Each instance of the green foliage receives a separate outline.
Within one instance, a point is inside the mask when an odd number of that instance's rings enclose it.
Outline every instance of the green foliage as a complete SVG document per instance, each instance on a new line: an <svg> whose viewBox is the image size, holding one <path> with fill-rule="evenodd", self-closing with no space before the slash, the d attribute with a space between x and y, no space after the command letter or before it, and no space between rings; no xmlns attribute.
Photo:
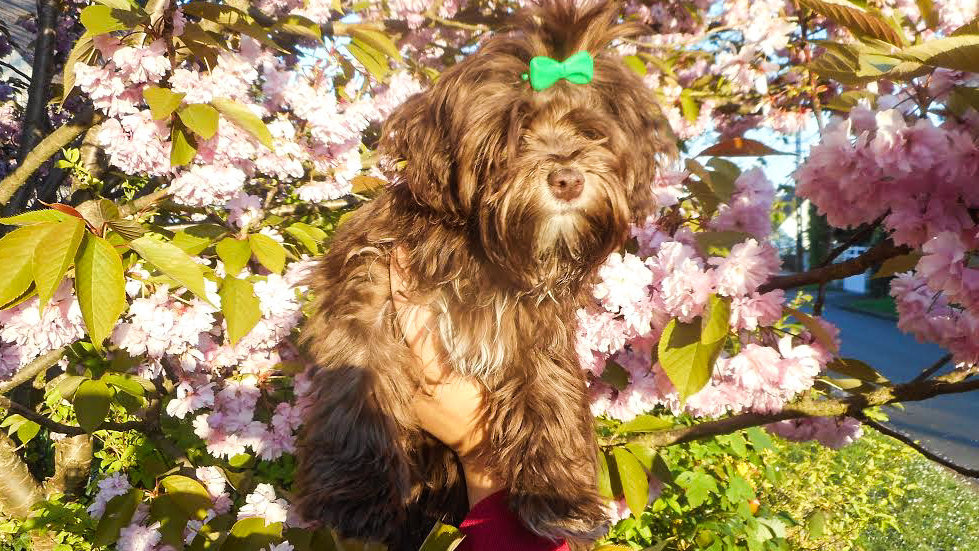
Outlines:
<svg viewBox="0 0 979 551"><path fill-rule="evenodd" d="M729 327L730 309L729 302L715 294L710 300L708 313L703 317L697 317L691 322L681 322L677 319L671 320L663 332L658 345L658 360L667 375L678 391L681 402L701 389L710 379L715 361L726 340Z"/></svg>

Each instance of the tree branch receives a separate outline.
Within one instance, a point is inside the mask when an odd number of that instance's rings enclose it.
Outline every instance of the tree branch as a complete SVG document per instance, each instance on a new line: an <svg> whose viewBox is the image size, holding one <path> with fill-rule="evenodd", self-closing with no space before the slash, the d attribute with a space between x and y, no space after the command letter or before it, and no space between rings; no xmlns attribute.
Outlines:
<svg viewBox="0 0 979 551"><path fill-rule="evenodd" d="M860 415L857 418L867 425L884 434L900 441L919 452L922 455L934 462L944 466L958 473L968 477L979 478L979 469L973 469L957 464L951 460L939 454L928 449L909 436L883 424Z"/></svg>
<svg viewBox="0 0 979 551"><path fill-rule="evenodd" d="M171 192L170 187L165 187L134 199L130 202L124 204L119 207L119 212L120 216L124 217L132 215L169 196Z"/></svg>
<svg viewBox="0 0 979 551"><path fill-rule="evenodd" d="M910 253L912 249L906 246L897 246L889 238L875 245L858 257L842 262L796 274L772 277L768 282L759 287L758 292L762 293L776 289L790 289L812 284L823 283L859 274L873 266L890 258Z"/></svg>
<svg viewBox="0 0 979 551"><path fill-rule="evenodd" d="M25 184L30 176L47 160L89 128L99 123L104 119L104 115L95 111L90 105L80 111L69 121L42 140L35 148L30 151L14 172L9 175L0 182L0 205L7 205L14 193Z"/></svg>
<svg viewBox="0 0 979 551"><path fill-rule="evenodd" d="M930 380L880 387L864 393L856 394L840 399L815 399L807 397L786 406L781 412L770 414L747 413L693 425L662 430L626 438L613 439L609 444L613 444L628 441L656 447L663 447L728 433L747 428L795 418L837 416L841 415L858 416L865 408L899 402L923 401L935 396L979 390L979 378L970 380L961 374L951 374Z"/></svg>
<svg viewBox="0 0 979 551"><path fill-rule="evenodd" d="M18 161L22 162L35 145L40 142L44 134L45 113L52 76L54 45L56 38L56 20L60 0L37 0L37 31L27 103L22 124L21 142L18 154Z"/></svg>
<svg viewBox="0 0 979 551"><path fill-rule="evenodd" d="M912 382L919 382L927 379L936 372L949 361L952 359L952 354L947 354L938 360L931 366L922 371L923 372L913 379Z"/></svg>
<svg viewBox="0 0 979 551"><path fill-rule="evenodd" d="M0 395L5 394L23 383L34 378L40 373L55 364L64 354L67 347L62 347L55 350L43 354L19 369L9 380L0 383Z"/></svg>
<svg viewBox="0 0 979 551"><path fill-rule="evenodd" d="M54 445L55 451L55 473L44 483L44 492L46 497L50 497L56 494L68 495L78 493L84 486L90 473L93 451L92 437L88 433L58 440Z"/></svg>
<svg viewBox="0 0 979 551"><path fill-rule="evenodd" d="M42 499L41 488L31 474L26 464L16 452L16 445L4 431L0 431L0 473L4 473L0 478L0 508L5 516L22 519L29 516L32 506Z"/></svg>
<svg viewBox="0 0 979 551"><path fill-rule="evenodd" d="M70 436L76 436L88 433L79 426L64 424L53 420L3 396L0 396L0 407L16 413L52 431ZM146 431L147 425L145 421L110 422L103 422L96 430L112 430L122 432L132 430Z"/></svg>

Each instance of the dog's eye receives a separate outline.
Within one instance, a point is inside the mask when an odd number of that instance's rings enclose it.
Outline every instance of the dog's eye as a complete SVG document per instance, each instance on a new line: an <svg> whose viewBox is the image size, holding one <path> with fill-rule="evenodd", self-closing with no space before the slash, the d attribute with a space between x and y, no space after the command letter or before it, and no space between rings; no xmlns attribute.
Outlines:
<svg viewBox="0 0 979 551"><path fill-rule="evenodd" d="M595 141L607 139L605 135L598 130L594 128L586 128L581 129L581 135L587 139L593 141Z"/></svg>

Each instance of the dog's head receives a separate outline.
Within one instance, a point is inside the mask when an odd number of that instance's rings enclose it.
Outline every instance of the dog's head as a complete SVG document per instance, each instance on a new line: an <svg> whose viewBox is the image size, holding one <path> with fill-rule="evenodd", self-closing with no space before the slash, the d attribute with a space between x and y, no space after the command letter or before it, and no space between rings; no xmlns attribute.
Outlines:
<svg viewBox="0 0 979 551"><path fill-rule="evenodd" d="M581 280L626 240L629 221L644 219L652 207L651 185L658 165L675 154L675 140L650 91L609 47L610 42L641 32L642 26L617 23L617 6L603 2L582 6L582 0L544 0L517 19L511 28L484 42L477 51L443 73L431 88L408 99L386 122L380 144L381 153L392 159L408 161L392 176L396 184L406 186L414 200L447 225L463 226L487 260L518 287L547 291L550 286ZM561 61L583 50L594 58L594 74L590 82L577 84L564 79L537 91L524 77L534 56L544 56Z"/></svg>

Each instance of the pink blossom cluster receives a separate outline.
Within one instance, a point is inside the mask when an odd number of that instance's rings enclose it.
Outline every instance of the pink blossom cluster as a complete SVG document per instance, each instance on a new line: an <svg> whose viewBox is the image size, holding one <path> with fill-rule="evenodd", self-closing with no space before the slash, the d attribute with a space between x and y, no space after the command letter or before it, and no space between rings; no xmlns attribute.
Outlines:
<svg viewBox="0 0 979 551"><path fill-rule="evenodd" d="M928 119L919 119L909 126L900 112L894 109L874 113L856 107L848 119L836 121L823 133L823 142L813 148L808 161L797 171L798 193L812 201L834 227L851 227L870 222L886 213L885 223L896 243L919 247L928 239L944 231L959 232L974 227L967 209L979 206L979 193L973 183L979 171L979 148L969 133L953 126L937 127Z"/></svg>
<svg viewBox="0 0 979 551"><path fill-rule="evenodd" d="M58 288L42 312L39 306L39 299L35 297L12 308L0 311L0 380L8 378L20 367L42 354L73 343L86 335L78 301L73 292L73 281L66 278Z"/></svg>
<svg viewBox="0 0 979 551"><path fill-rule="evenodd" d="M839 449L860 438L863 434L862 425L858 420L850 417L811 417L780 421L764 426L767 430L785 439L796 441L808 441L815 440L832 449Z"/></svg>
<svg viewBox="0 0 979 551"><path fill-rule="evenodd" d="M799 193L810 198L835 226L857 226L883 216L883 223L894 242L917 248L923 253L913 273L905 274L893 280L891 294L895 297L900 317L898 326L922 339L936 342L952 351L958 363L973 364L979 361L979 352L973 344L979 332L976 316L979 308L979 271L971 259L979 245L979 228L970 211L979 207L979 192L974 184L979 173L979 147L968 130L950 123L937 128L929 119L919 119L909 125L900 111L893 109L875 113L864 107L852 110L849 119L836 122L824 135L823 143L813 148L811 157L798 173Z"/></svg>
<svg viewBox="0 0 979 551"><path fill-rule="evenodd" d="M760 168L754 168L742 173L735 181L735 190L730 200L719 206L716 216L712 220L710 225L713 229L745 232L760 240L766 239L772 233L771 218L771 212L775 197L775 191L774 187Z"/></svg>
<svg viewBox="0 0 979 551"><path fill-rule="evenodd" d="M974 311L950 304L949 297L942 291L931 288L927 280L919 274L908 272L899 275L892 281L890 293L894 298L899 317L898 326L901 330L913 335L920 341L936 343L952 353L954 363L962 368L979 364L979 318Z"/></svg>
<svg viewBox="0 0 979 551"><path fill-rule="evenodd" d="M770 326L781 319L784 293L780 290L759 294L756 289L778 271L780 262L774 248L750 238L733 246L727 255L704 258L690 242L691 234L678 232L677 237L685 241L674 240L652 227L634 228L641 250L649 255L644 261L637 255L613 253L599 271L600 282L594 287L595 307L578 311L577 347L583 368L597 378L604 372L606 360L613 361L628 373L629 385L618 390L596 379L591 382L592 411L625 421L661 405L677 413L686 411L698 416L716 416L744 411L775 412L799 393L811 387L830 354L807 341L786 336L776 343L765 344L751 335L761 327ZM710 383L681 406L677 392L659 364L652 361L652 350L671 317L686 323L703 314L712 295L730 298L732 330L741 333L744 343L734 356L723 355L717 360ZM740 192L761 202L772 200L767 193L754 193L758 176L748 175Z"/></svg>

